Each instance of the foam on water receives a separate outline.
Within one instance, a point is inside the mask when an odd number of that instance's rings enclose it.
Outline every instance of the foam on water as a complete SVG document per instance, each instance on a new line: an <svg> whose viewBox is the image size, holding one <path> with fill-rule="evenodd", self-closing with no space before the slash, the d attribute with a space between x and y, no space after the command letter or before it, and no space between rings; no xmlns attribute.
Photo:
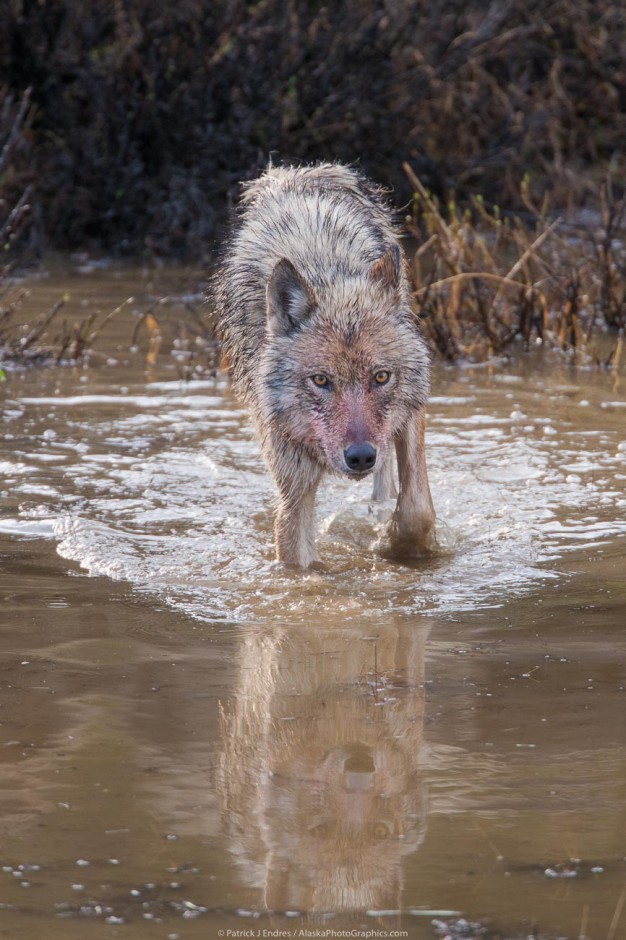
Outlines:
<svg viewBox="0 0 626 940"><path fill-rule="evenodd" d="M438 514L439 552L429 560L408 567L379 558L371 548L394 506L370 503L370 483L329 482L322 487L318 503L320 552L328 570L305 573L286 571L272 560L273 490L246 417L222 383L204 382L182 387L180 383L160 381L116 394L25 396L11 406L28 424L32 454L23 438L12 452L6 441L0 469L22 502L18 517L3 522L3 531L55 535L62 556L76 561L91 574L127 580L204 620L303 622L342 610L346 619L375 617L385 612L450 611L499 604L510 594L558 576L554 564L571 550L586 546L595 551L626 532L623 508L625 455L617 421L601 403L579 410L569 387L552 389L550 417L545 414L546 395L542 389L514 388L508 375L496 390L475 378L450 381L456 387L432 400L428 443L432 491Z"/></svg>

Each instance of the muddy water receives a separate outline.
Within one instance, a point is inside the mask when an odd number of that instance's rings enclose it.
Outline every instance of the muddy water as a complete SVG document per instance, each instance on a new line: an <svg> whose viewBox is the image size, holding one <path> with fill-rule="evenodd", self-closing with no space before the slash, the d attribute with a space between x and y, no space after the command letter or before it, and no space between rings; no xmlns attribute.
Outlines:
<svg viewBox="0 0 626 940"><path fill-rule="evenodd" d="M626 394L614 377L540 359L489 369L437 370L429 424L430 462L441 549L430 561L408 568L377 557L371 547L392 505L371 506L368 486L327 485L319 500L319 533L326 570L308 574L285 573L271 558L272 490L245 415L222 378L181 382L177 361L164 353L147 369L144 354L127 352L132 326L119 319L99 344L105 355L86 369L63 368L10 374L2 385L0 561L2 687L0 717L0 938L207 938L276 929L295 939L302 930L436 937L432 922L485 919L503 937L625 938L626 864ZM34 282L29 306L35 311L68 289L77 312L189 288L190 275L113 269L53 273Z"/></svg>

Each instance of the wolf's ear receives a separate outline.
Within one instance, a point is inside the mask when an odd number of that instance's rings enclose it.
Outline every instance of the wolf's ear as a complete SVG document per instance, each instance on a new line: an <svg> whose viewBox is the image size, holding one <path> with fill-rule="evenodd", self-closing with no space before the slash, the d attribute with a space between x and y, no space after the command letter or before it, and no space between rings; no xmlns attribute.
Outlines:
<svg viewBox="0 0 626 940"><path fill-rule="evenodd" d="M400 247L396 244L390 248L374 263L369 272L369 279L379 284L388 291L397 292L400 285L400 278L402 267L402 260Z"/></svg>
<svg viewBox="0 0 626 940"><path fill-rule="evenodd" d="M310 314L316 303L316 299L312 290L297 271L291 262L283 258L275 266L269 281L266 292L268 325L273 332L281 334L286 334L303 322Z"/></svg>

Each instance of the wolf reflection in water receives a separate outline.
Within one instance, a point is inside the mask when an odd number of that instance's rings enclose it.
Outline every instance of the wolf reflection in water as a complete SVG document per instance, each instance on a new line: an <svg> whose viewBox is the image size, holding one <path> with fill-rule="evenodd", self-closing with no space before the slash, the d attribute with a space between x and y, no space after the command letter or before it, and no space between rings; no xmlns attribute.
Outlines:
<svg viewBox="0 0 626 940"><path fill-rule="evenodd" d="M218 783L230 850L246 883L258 890L258 907L276 911L296 910L313 913L400 908L403 889L403 857L415 851L425 838L425 797L420 763L424 712L424 651L427 629L405 622L393 622L377 626L373 637L356 628L276 630L261 628L242 643L239 662L239 678L233 701L223 714Z"/></svg>

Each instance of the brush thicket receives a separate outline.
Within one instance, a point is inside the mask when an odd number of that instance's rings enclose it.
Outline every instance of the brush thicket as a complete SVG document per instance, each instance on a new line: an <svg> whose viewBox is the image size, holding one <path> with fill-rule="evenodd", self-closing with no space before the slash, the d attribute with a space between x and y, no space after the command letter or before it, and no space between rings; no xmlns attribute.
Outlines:
<svg viewBox="0 0 626 940"><path fill-rule="evenodd" d="M496 205L488 208L481 196L474 196L464 210L450 200L445 207L429 192L408 164L404 167L414 191L410 228L420 243L413 258L416 307L432 348L448 362L463 358L480 359L505 354L515 345L545 344L581 361L618 367L626 316L626 256L620 236L626 201L615 195L610 177L601 185L598 200L601 210L593 226L574 226L551 214L547 198L539 207L532 202L526 182L521 188L526 218L513 214L504 215ZM613 334L610 353L598 351L608 345L595 340Z"/></svg>

